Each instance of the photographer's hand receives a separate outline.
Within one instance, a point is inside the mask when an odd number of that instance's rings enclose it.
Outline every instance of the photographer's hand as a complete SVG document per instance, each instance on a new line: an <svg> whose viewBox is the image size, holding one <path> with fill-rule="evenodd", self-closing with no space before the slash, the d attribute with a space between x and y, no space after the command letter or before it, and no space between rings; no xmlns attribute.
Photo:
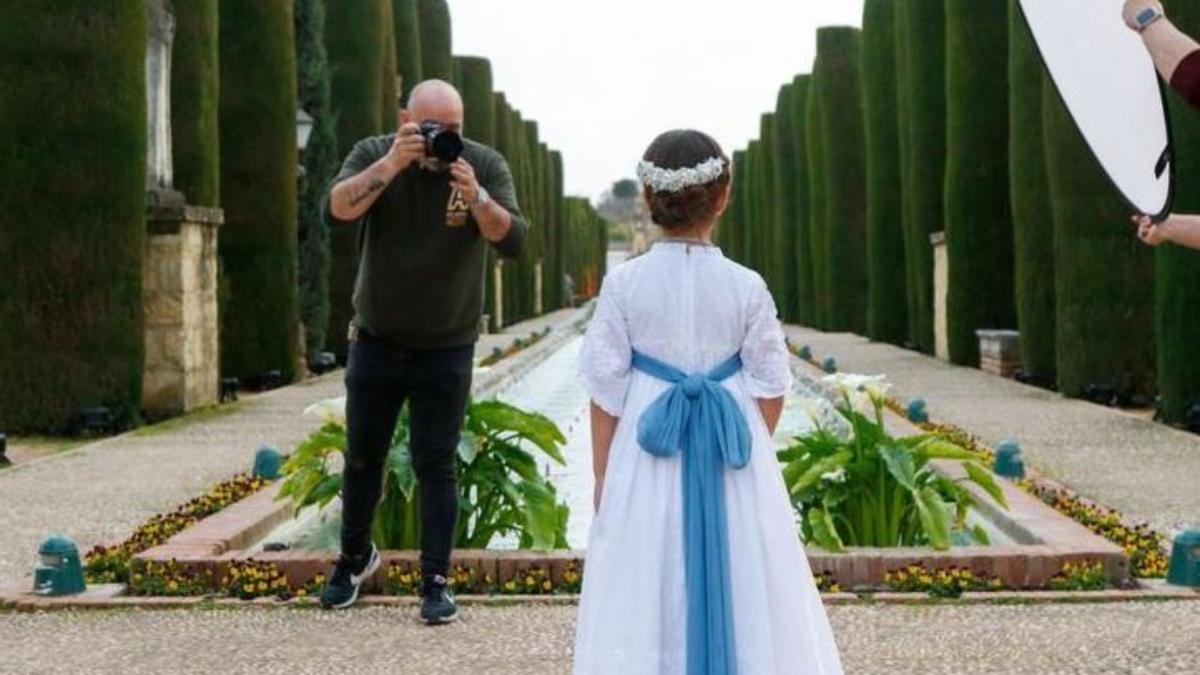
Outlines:
<svg viewBox="0 0 1200 675"><path fill-rule="evenodd" d="M425 142L417 124L404 124L398 132L393 144L386 155L360 173L335 185L331 191L330 208L332 214L336 219L347 222L357 221L370 209L384 190L400 172L406 169L425 154Z"/></svg>
<svg viewBox="0 0 1200 675"><path fill-rule="evenodd" d="M479 201L481 190L473 166L461 158L451 165L452 186L458 189L471 208L472 215L483 237L492 242L500 242L507 236L512 226L512 215L501 205L490 199L483 203Z"/></svg>

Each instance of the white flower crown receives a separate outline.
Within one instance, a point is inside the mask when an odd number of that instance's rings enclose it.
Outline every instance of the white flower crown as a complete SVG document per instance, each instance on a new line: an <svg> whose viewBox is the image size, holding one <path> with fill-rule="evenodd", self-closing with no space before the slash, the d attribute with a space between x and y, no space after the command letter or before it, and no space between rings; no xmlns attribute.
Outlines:
<svg viewBox="0 0 1200 675"><path fill-rule="evenodd" d="M677 192L690 187L705 185L714 182L723 175L726 163L724 159L719 157L713 157L693 167L687 167L676 169L666 169L659 167L648 161L640 162L637 169L637 174L642 183L656 192Z"/></svg>

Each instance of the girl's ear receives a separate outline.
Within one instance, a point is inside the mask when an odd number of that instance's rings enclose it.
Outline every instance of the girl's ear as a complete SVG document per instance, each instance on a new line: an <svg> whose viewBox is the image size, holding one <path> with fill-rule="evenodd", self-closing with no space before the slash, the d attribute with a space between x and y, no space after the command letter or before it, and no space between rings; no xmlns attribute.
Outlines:
<svg viewBox="0 0 1200 675"><path fill-rule="evenodd" d="M717 203L716 214L718 218L722 216L728 208L731 196L733 181L731 180L726 186Z"/></svg>

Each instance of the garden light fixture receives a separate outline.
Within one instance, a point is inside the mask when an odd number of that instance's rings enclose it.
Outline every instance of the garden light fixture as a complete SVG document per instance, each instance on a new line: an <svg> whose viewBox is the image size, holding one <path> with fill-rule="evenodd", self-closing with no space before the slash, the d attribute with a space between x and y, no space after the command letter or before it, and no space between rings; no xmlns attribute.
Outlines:
<svg viewBox="0 0 1200 675"><path fill-rule="evenodd" d="M993 472L1000 476L1013 479L1023 479L1025 475L1025 467L1020 446L1015 440L1005 440L998 445L993 466Z"/></svg>
<svg viewBox="0 0 1200 675"><path fill-rule="evenodd" d="M275 480L279 478L283 460L283 455L277 448L267 445L263 445L257 450L255 456L252 470L252 474L255 478L259 478L267 480Z"/></svg>
<svg viewBox="0 0 1200 675"><path fill-rule="evenodd" d="M323 375L336 369L337 367L337 359L334 353L326 351L315 353L310 361L309 366L310 371L317 375Z"/></svg>
<svg viewBox="0 0 1200 675"><path fill-rule="evenodd" d="M110 409L103 406L96 406L81 410L78 414L76 420L76 435L80 436L89 435L101 435L112 434L116 432L116 420Z"/></svg>
<svg viewBox="0 0 1200 675"><path fill-rule="evenodd" d="M920 398L915 398L910 401L907 406L906 411L908 419L915 424L923 424L928 422L929 418L925 401Z"/></svg>
<svg viewBox="0 0 1200 675"><path fill-rule="evenodd" d="M1190 529L1177 535L1174 540L1167 578L1167 582L1172 585L1195 588L1200 590L1200 530Z"/></svg>
<svg viewBox="0 0 1200 675"><path fill-rule="evenodd" d="M39 562L35 569L34 592L39 595L48 596L58 596L78 594L86 590L80 555L76 544L64 535L53 535L45 540L38 548Z"/></svg>
<svg viewBox="0 0 1200 675"><path fill-rule="evenodd" d="M220 403L235 402L238 400L238 390L240 387L240 380L236 377L227 377L221 379L220 386L220 393L219 397Z"/></svg>
<svg viewBox="0 0 1200 675"><path fill-rule="evenodd" d="M824 361L822 365L822 369L829 374L834 374L838 372L838 368L836 359L832 357L827 357Z"/></svg>
<svg viewBox="0 0 1200 675"><path fill-rule="evenodd" d="M7 437L4 432L0 431L0 467L10 466L12 464L11 460L7 458L6 454L7 450Z"/></svg>

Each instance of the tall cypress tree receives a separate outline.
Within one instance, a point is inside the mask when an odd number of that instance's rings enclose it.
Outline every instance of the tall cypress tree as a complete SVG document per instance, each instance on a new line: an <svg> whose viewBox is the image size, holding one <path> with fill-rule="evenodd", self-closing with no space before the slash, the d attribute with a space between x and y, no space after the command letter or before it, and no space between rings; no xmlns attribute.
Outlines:
<svg viewBox="0 0 1200 675"><path fill-rule="evenodd" d="M22 0L0 3L0 176L3 184L0 194L0 427L10 430L61 431L80 407L105 404L128 423L140 408L144 354L142 276L145 249L146 113L144 66L146 39L145 11L142 2L119 2Z"/></svg>
<svg viewBox="0 0 1200 675"><path fill-rule="evenodd" d="M382 23L384 18L379 0L337 0L326 6L325 38L332 78L332 98L337 125L338 156L345 159L356 142L364 138L384 133L385 128L382 117L383 93L380 76L385 66ZM347 351L347 328L353 317L352 295L358 266L357 227L336 226L331 233L331 263L329 283L329 322L326 346L344 361Z"/></svg>
<svg viewBox="0 0 1200 675"><path fill-rule="evenodd" d="M759 155L762 151L761 140L755 139L749 145L746 156L747 183L745 193L746 236L744 238L746 265L759 272L765 279L767 275L763 273L760 242L763 222L762 208L763 200L761 196L762 187L762 163Z"/></svg>
<svg viewBox="0 0 1200 675"><path fill-rule="evenodd" d="M226 289L222 311L222 371L244 378L254 378L272 370L281 370L288 381L297 375L294 368L298 356L297 229L296 62L292 0L254 0L253 2L223 2L220 9L220 56L221 191L226 219L220 238L220 256Z"/></svg>
<svg viewBox="0 0 1200 675"><path fill-rule="evenodd" d="M459 86L464 101L465 135L489 147L494 147L496 143L496 122L492 72L490 64L486 59L475 57L454 57L460 81ZM495 308L492 270L495 263L495 252L489 247L485 257L484 278L484 312L490 316L495 317Z"/></svg>
<svg viewBox="0 0 1200 675"><path fill-rule="evenodd" d="M305 345L310 355L325 348L329 317L330 232L324 213L324 204L338 166L336 126L331 104L329 64L324 44L325 9L323 0L295 0L296 44L299 100L301 108L313 118L313 126L303 158L305 172L299 199L299 245L300 249L299 290L300 315L305 328Z"/></svg>
<svg viewBox="0 0 1200 675"><path fill-rule="evenodd" d="M806 109L806 138L808 155L809 213L809 228L813 302L812 326L825 331L830 325L830 302L826 271L828 269L826 239L827 226L826 199L827 185L824 159L826 136L820 102L823 83L821 56L819 52L813 68Z"/></svg>
<svg viewBox="0 0 1200 675"><path fill-rule="evenodd" d="M1010 10L1009 45L1009 100L1010 122L1009 148L1013 230L1015 299L1024 370L1036 381L1051 383L1055 380L1055 288L1051 281L1054 277L1054 233L1051 203L1046 173L1042 110L1045 72L1035 44L1021 13L1018 0L1009 0Z"/></svg>
<svg viewBox="0 0 1200 675"><path fill-rule="evenodd" d="M1174 245L1164 245L1157 250L1156 308L1156 326L1158 333L1158 380L1161 399L1161 413L1168 422L1178 423L1184 421L1189 408L1200 401L1200 359L1196 358L1195 349L1200 343L1200 252ZM1192 213L1200 211L1200 119L1176 93L1168 94L1175 150L1176 174L1175 207L1178 211ZM1166 4L1171 20L1182 30L1193 36L1200 31L1200 7L1194 2L1172 0Z"/></svg>
<svg viewBox="0 0 1200 675"><path fill-rule="evenodd" d="M452 34L451 17L447 0L417 0L422 60L421 70L424 79L439 79L450 81L453 75L452 48Z"/></svg>
<svg viewBox="0 0 1200 675"><path fill-rule="evenodd" d="M795 220L794 271L796 294L796 320L805 325L813 325L814 308L810 223L809 194L810 189L807 136L807 125L808 95L811 77L807 75L798 75L793 81L793 108L794 120L793 141L794 173L792 188L789 193L793 202L792 211Z"/></svg>
<svg viewBox="0 0 1200 675"><path fill-rule="evenodd" d="M423 79L421 65L422 57L417 0L393 0L393 37L396 43L397 64L401 79L402 88L400 93L402 100L406 102L413 87Z"/></svg>
<svg viewBox="0 0 1200 675"><path fill-rule="evenodd" d="M382 18L380 35L383 42L383 67L381 71L381 126L383 130L389 131L399 126L399 108L400 92L397 86L397 80L400 75L398 60L397 42L394 34L395 26L392 0L377 0L380 4L380 11Z"/></svg>
<svg viewBox="0 0 1200 675"><path fill-rule="evenodd" d="M943 228L946 143L945 112L945 61L944 0L903 0L897 6L897 80L900 91L900 127L905 136L901 143L904 205L905 255L909 301L909 339L920 349L928 353L934 352L933 299L933 258L929 235Z"/></svg>
<svg viewBox="0 0 1200 675"><path fill-rule="evenodd" d="M863 96L867 150L867 212L869 287L867 334L873 340L901 344L908 336L907 299L900 163L895 56L896 52L895 3L891 0L867 0L864 8L863 31Z"/></svg>
<svg viewBox="0 0 1200 675"><path fill-rule="evenodd" d="M732 159L733 167L733 185L731 193L731 203L723 219L719 234L722 247L730 258L740 263L746 264L743 243L746 226L745 211L745 188L748 178L746 172L746 150L738 150L733 153Z"/></svg>
<svg viewBox="0 0 1200 675"><path fill-rule="evenodd" d="M798 320L799 306L798 284L799 278L795 263L796 243L799 233L799 224L796 214L797 204L794 198L799 172L795 138L798 134L797 126L799 119L794 108L796 102L793 83L789 82L782 87L777 95L776 110L776 129L774 154L776 158L774 191L777 211L775 256L780 294L783 302L778 308L785 321L794 322Z"/></svg>
<svg viewBox="0 0 1200 675"><path fill-rule="evenodd" d="M765 279L777 305L782 307L783 301L778 271L776 266L778 206L775 183L776 163L775 116L773 112L761 115L760 126L760 151L757 156L759 174L757 180L759 187L757 194L759 215L758 234L756 241L761 274Z"/></svg>
<svg viewBox="0 0 1200 675"><path fill-rule="evenodd" d="M946 4L947 64L946 240L948 257L947 334L950 360L958 365L979 365L978 329L1012 328L1016 326L1013 292L1013 236L1009 187L1007 86L1008 80L1008 8L1006 0L948 0Z"/></svg>
<svg viewBox="0 0 1200 675"><path fill-rule="evenodd" d="M865 333L867 300L866 217L866 170L863 114L860 81L861 40L859 29L843 27L827 27L818 30L818 61L821 68L821 92L818 102L826 144L823 150L825 223L829 230L824 238L824 286L828 300L829 330ZM835 233L831 226L837 224Z"/></svg>
<svg viewBox="0 0 1200 675"><path fill-rule="evenodd" d="M1153 307L1154 285L1153 253L1130 235L1127 208L1095 159L1048 80L1043 91L1044 132L1047 172L1054 216L1057 331L1057 374L1060 391L1069 396L1083 396L1090 385L1112 386L1121 396L1149 395L1154 381L1154 338Z"/></svg>
<svg viewBox="0 0 1200 675"><path fill-rule="evenodd" d="M171 124L175 187L186 196L188 203L199 206L216 207L220 205L219 193L220 171L218 108L219 93L218 0L194 0L173 5L176 29L172 52Z"/></svg>

